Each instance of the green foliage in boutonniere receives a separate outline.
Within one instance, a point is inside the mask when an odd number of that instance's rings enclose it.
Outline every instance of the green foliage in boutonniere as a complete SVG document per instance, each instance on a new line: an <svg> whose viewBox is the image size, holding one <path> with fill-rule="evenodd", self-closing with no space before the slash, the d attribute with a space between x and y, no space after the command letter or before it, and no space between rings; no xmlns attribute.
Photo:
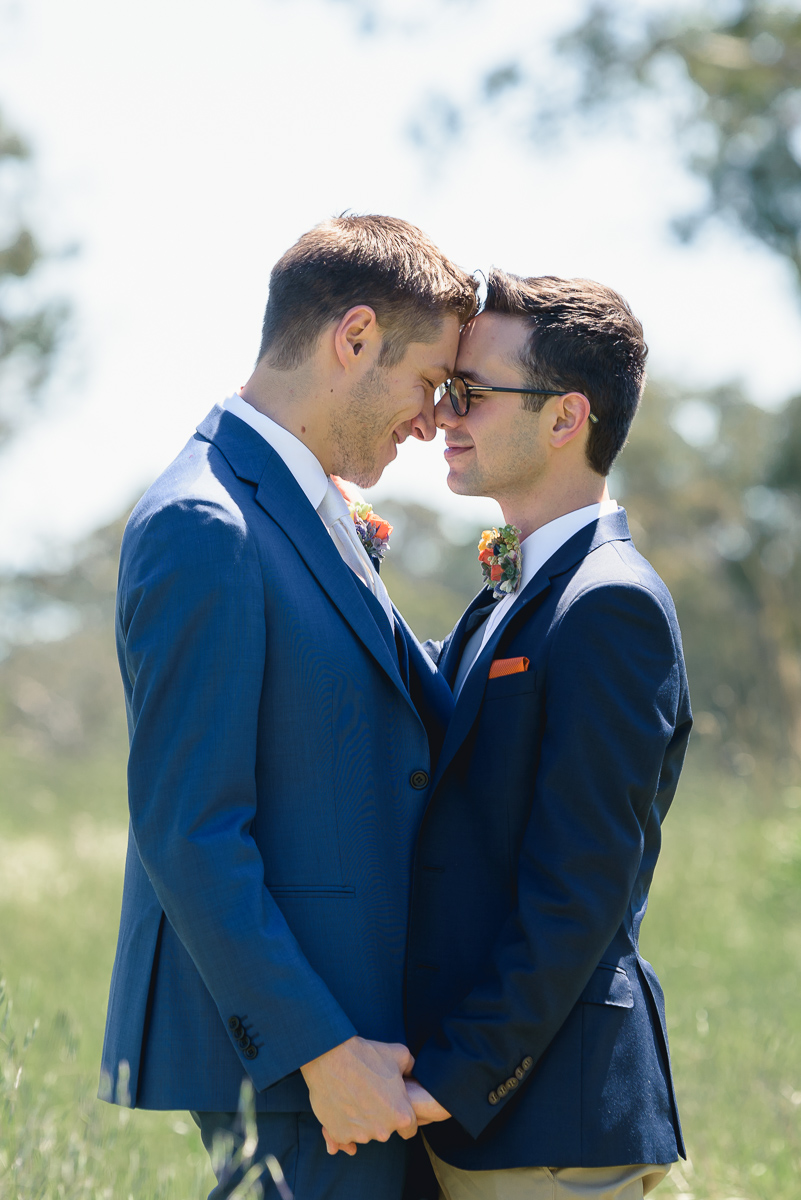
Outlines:
<svg viewBox="0 0 801 1200"><path fill-rule="evenodd" d="M516 526L504 525L500 529L494 528L483 532L478 548L486 588L492 591L494 598L499 599L515 591L520 583L522 567L522 558L520 546L520 531Z"/></svg>
<svg viewBox="0 0 801 1200"><path fill-rule="evenodd" d="M394 527L377 515L366 501L349 501L348 507L355 524L357 533L368 555L381 561L389 548L389 538Z"/></svg>

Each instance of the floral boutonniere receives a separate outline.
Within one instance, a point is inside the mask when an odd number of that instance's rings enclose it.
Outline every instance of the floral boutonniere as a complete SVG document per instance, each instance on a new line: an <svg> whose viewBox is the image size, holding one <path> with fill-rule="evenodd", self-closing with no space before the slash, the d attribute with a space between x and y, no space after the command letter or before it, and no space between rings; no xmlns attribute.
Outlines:
<svg viewBox="0 0 801 1200"><path fill-rule="evenodd" d="M377 515L366 501L350 501L347 505L355 524L356 531L368 555L382 561L389 547L389 538L394 527Z"/></svg>
<svg viewBox="0 0 801 1200"><path fill-rule="evenodd" d="M345 500L356 529L357 534L369 557L382 561L389 547L389 539L394 527L373 511L369 503L363 500L354 485L332 475L331 479Z"/></svg>
<svg viewBox="0 0 801 1200"><path fill-rule="evenodd" d="M516 590L520 581L522 569L522 558L520 546L520 531L516 526L504 525L500 529L494 528L483 532L478 548L486 588L492 591L494 599L500 599Z"/></svg>

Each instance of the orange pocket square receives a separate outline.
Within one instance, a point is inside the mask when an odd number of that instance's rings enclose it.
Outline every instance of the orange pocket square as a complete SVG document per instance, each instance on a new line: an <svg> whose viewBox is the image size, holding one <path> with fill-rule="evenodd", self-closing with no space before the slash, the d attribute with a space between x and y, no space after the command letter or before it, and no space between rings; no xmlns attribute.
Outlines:
<svg viewBox="0 0 801 1200"><path fill-rule="evenodd" d="M529 667L529 658L522 656L520 657L494 660L491 664L488 678L491 679L527 671Z"/></svg>

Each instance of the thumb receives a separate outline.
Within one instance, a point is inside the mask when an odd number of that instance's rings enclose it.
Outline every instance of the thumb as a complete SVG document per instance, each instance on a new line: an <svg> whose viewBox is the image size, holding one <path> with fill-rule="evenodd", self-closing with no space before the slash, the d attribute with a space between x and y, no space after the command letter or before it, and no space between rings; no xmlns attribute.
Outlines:
<svg viewBox="0 0 801 1200"><path fill-rule="evenodd" d="M415 1060L408 1048L404 1045L400 1043L390 1043L387 1047L390 1055L397 1065L401 1075L409 1075L413 1069Z"/></svg>

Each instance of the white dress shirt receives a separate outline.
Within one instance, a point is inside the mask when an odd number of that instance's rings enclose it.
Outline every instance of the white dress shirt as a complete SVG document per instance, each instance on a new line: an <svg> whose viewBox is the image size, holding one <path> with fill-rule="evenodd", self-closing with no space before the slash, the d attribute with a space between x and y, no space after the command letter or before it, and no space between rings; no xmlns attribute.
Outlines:
<svg viewBox="0 0 801 1200"><path fill-rule="evenodd" d="M605 515L618 511L619 507L616 500L604 500L563 515L537 529L521 543L522 567L520 583L515 592L506 594L496 605L486 621L476 629L466 643L454 683L454 694L458 696L466 676L494 631L507 616L526 586L545 563L555 554L558 549L585 526Z"/></svg>
<svg viewBox="0 0 801 1200"><path fill-rule="evenodd" d="M222 407L248 424L268 442L280 457L304 493L314 509L318 509L326 493L329 479L316 457L305 444L283 427L245 401L239 394L235 393L225 399Z"/></svg>
<svg viewBox="0 0 801 1200"><path fill-rule="evenodd" d="M257 410L235 392L225 400L222 407L248 424L268 442L280 457L324 523L341 557L380 602L390 623L394 629L394 616L386 587L374 567L358 536L346 502L313 453L302 441L272 419Z"/></svg>

